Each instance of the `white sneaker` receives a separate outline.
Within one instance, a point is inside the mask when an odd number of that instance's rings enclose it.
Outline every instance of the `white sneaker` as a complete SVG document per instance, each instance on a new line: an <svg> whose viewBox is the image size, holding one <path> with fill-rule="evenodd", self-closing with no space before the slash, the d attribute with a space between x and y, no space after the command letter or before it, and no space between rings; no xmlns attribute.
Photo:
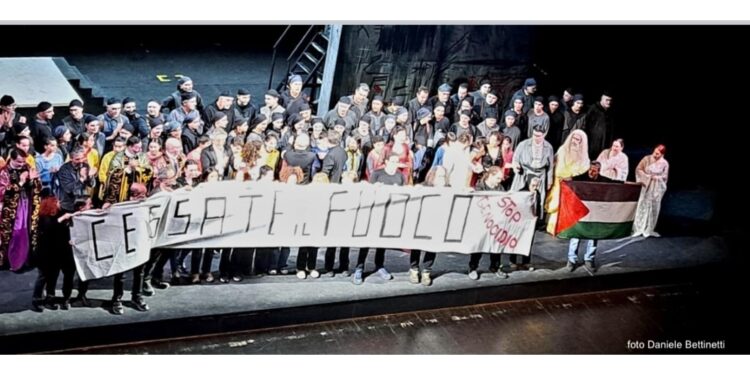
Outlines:
<svg viewBox="0 0 750 375"><path fill-rule="evenodd" d="M301 271L297 271L296 276L300 279L306 279L307 275L305 271L299 270Z"/></svg>
<svg viewBox="0 0 750 375"><path fill-rule="evenodd" d="M468 277L472 280L477 280L479 279L479 275L477 271L475 270L471 270L468 275Z"/></svg>
<svg viewBox="0 0 750 375"><path fill-rule="evenodd" d="M320 274L317 270L312 270L311 272L310 270L310 274L311 278L319 278Z"/></svg>
<svg viewBox="0 0 750 375"><path fill-rule="evenodd" d="M410 269L409 274L409 281L414 284L419 284L420 281L419 276L419 271L415 269Z"/></svg>

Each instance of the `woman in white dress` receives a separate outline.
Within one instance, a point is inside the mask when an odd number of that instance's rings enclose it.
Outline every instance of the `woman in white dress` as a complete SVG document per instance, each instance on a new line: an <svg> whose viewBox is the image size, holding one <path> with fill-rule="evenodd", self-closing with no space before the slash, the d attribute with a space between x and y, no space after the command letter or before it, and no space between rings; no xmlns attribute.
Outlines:
<svg viewBox="0 0 750 375"><path fill-rule="evenodd" d="M629 171L629 161L627 155L623 154L624 145L624 141L620 138L613 141L611 148L603 150L599 155L597 159L601 164L600 176L601 175L611 179L621 181L626 181Z"/></svg>
<svg viewBox="0 0 750 375"><path fill-rule="evenodd" d="M636 181L643 186L638 203L633 226L633 237L640 236L648 237L650 236L659 237L659 234L654 231L659 214L662 199L666 191L669 168L669 163L663 158L666 150L664 145L658 145L652 154L643 158L636 168Z"/></svg>

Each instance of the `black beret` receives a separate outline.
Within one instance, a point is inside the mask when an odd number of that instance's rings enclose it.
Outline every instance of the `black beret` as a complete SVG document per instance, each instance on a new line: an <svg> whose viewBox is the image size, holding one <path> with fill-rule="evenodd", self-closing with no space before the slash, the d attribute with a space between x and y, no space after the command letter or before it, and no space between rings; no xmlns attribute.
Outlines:
<svg viewBox="0 0 750 375"><path fill-rule="evenodd" d="M391 102L391 104L399 106L403 106L404 102L404 97L400 96L396 96L398 97L393 98Z"/></svg>
<svg viewBox="0 0 750 375"><path fill-rule="evenodd" d="M161 116L154 117L156 118L147 117L147 120L150 127L153 128L157 126L165 124L164 123L164 118Z"/></svg>
<svg viewBox="0 0 750 375"><path fill-rule="evenodd" d="M14 98L12 96L8 95L3 95L1 99L0 97L0 105L4 106L8 106L14 104L15 102Z"/></svg>
<svg viewBox="0 0 750 375"><path fill-rule="evenodd" d="M559 97L552 95L548 97L548 103L555 102L560 103Z"/></svg>
<svg viewBox="0 0 750 375"><path fill-rule="evenodd" d="M255 117L251 124L253 127L267 120L267 118L265 115L261 114Z"/></svg>
<svg viewBox="0 0 750 375"><path fill-rule="evenodd" d="M534 102L538 102L544 104L544 98L542 96L538 96L534 98Z"/></svg>
<svg viewBox="0 0 750 375"><path fill-rule="evenodd" d="M118 99L114 97L111 97L107 99L106 104L107 105L121 104L121 101Z"/></svg>
<svg viewBox="0 0 750 375"><path fill-rule="evenodd" d="M237 91L237 95L250 95L250 93L247 89L241 88Z"/></svg>
<svg viewBox="0 0 750 375"><path fill-rule="evenodd" d="M275 121L279 120L283 120L284 119L284 115L283 113L275 112L273 113L272 114L272 122Z"/></svg>
<svg viewBox="0 0 750 375"><path fill-rule="evenodd" d="M181 101L183 102L197 97L196 93L191 91L192 92L186 92L181 94Z"/></svg>
<svg viewBox="0 0 750 375"><path fill-rule="evenodd" d="M278 98L280 97L279 93L275 90L273 89L269 89L265 94L273 97Z"/></svg>
<svg viewBox="0 0 750 375"><path fill-rule="evenodd" d="M84 123L87 124L93 121L94 121L98 120L96 116L89 114L85 114L83 118Z"/></svg>
<svg viewBox="0 0 750 375"><path fill-rule="evenodd" d="M80 100L76 99L75 99L71 101L68 108L77 107L83 108L83 104Z"/></svg>
<svg viewBox="0 0 750 375"><path fill-rule="evenodd" d="M131 97L125 97L122 102L123 106L129 103L134 102L135 102L135 99Z"/></svg>
<svg viewBox="0 0 750 375"><path fill-rule="evenodd" d="M346 126L346 122L342 119L341 120L340 118L335 120L333 126L335 127L337 125Z"/></svg>
<svg viewBox="0 0 750 375"><path fill-rule="evenodd" d="M365 115L358 121L360 122L364 122L368 124L368 125L371 124L372 121L371 116L367 115Z"/></svg>
<svg viewBox="0 0 750 375"><path fill-rule="evenodd" d="M44 101L41 101L37 106L37 112L42 112L46 111L51 108L52 108L52 104L48 102Z"/></svg>
<svg viewBox="0 0 750 375"><path fill-rule="evenodd" d="M230 91L222 91L221 93L220 91L219 97L234 97L228 92Z"/></svg>
<svg viewBox="0 0 750 375"><path fill-rule="evenodd" d="M344 104L351 104L351 102L350 98L346 96L341 96L338 102Z"/></svg>
<svg viewBox="0 0 750 375"><path fill-rule="evenodd" d="M311 110L311 107L306 103L302 103L299 108L299 112L310 110Z"/></svg>

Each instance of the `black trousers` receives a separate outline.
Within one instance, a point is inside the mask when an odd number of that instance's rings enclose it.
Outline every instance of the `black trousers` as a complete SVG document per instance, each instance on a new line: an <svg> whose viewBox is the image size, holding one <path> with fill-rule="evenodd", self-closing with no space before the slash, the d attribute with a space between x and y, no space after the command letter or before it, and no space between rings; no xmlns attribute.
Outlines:
<svg viewBox="0 0 750 375"><path fill-rule="evenodd" d="M411 250L410 259L410 265L412 269L419 270L420 258L421 254L424 253L424 259L422 263L423 267L423 271L428 272L432 270L432 267L436 258L436 253L432 252L416 250Z"/></svg>
<svg viewBox="0 0 750 375"><path fill-rule="evenodd" d="M191 274L206 273L210 273L212 264L213 256L213 249L193 249L191 257Z"/></svg>
<svg viewBox="0 0 750 375"><path fill-rule="evenodd" d="M235 275L238 276L242 275L249 276L252 274L253 266L253 259L256 253L256 248L235 248L234 250L236 254L235 256Z"/></svg>
<svg viewBox="0 0 750 375"><path fill-rule="evenodd" d="M378 248L376 250L374 262L375 264L375 270L377 270L384 267L385 253L385 248ZM364 269L365 262L370 250L369 248L360 248L359 252L358 257L356 268L360 269Z"/></svg>
<svg viewBox="0 0 750 375"><path fill-rule="evenodd" d="M318 248L314 247L300 247L298 251L296 266L298 271L310 270L314 270L316 267Z"/></svg>
<svg viewBox="0 0 750 375"><path fill-rule="evenodd" d="M133 279L131 290L131 299L134 300L142 296L144 271L144 266L142 265L132 269ZM127 271L114 275L112 301L121 301L124 294L124 276Z"/></svg>
<svg viewBox="0 0 750 375"><path fill-rule="evenodd" d="M504 266L509 265L509 255L503 254L501 258L501 254L491 253L490 256L490 265L489 270L493 272L499 270L502 258L502 262ZM480 261L484 253L472 253L470 257L469 267L470 271L477 269Z"/></svg>
<svg viewBox="0 0 750 375"><path fill-rule="evenodd" d="M325 258L325 268L326 272L333 271L334 267L336 251L337 247L330 247L326 249ZM349 266L349 261L350 247L341 247L339 254L339 270L348 270Z"/></svg>

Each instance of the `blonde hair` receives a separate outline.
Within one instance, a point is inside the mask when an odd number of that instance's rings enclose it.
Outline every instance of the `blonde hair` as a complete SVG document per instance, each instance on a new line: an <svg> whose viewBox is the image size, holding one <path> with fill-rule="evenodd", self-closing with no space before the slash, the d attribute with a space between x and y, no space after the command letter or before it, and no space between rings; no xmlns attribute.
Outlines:
<svg viewBox="0 0 750 375"><path fill-rule="evenodd" d="M330 183L330 180L327 174L320 172L314 175L312 179L312 183Z"/></svg>

